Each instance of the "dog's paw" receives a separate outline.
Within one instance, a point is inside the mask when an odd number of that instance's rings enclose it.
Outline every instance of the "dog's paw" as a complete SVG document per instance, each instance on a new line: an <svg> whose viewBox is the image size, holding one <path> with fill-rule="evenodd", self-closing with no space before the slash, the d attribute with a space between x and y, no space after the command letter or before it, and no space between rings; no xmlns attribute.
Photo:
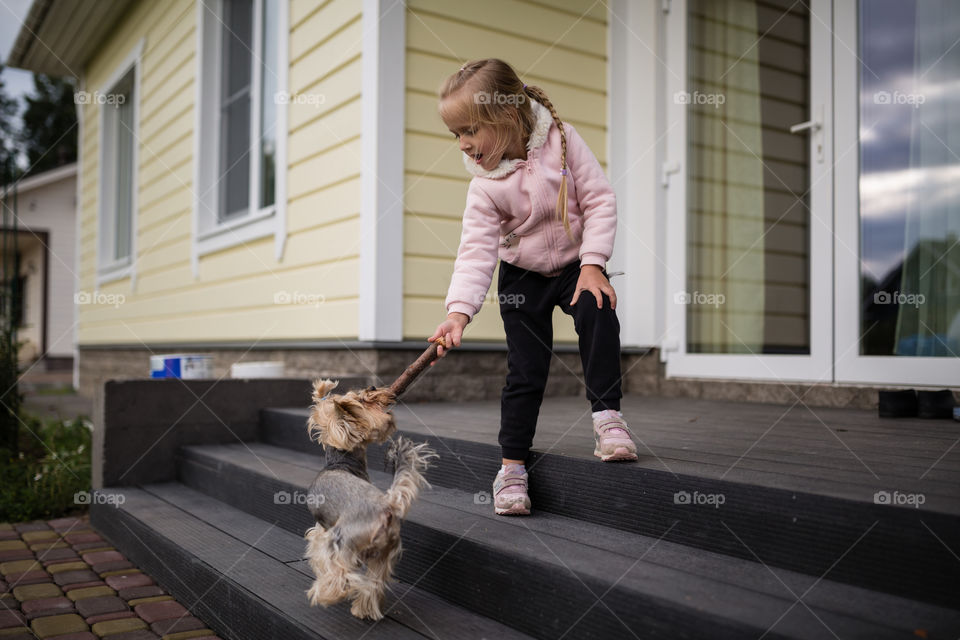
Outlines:
<svg viewBox="0 0 960 640"><path fill-rule="evenodd" d="M315 580L310 588L306 592L308 600L311 606L328 606L336 603L343 599L346 594L329 583L322 582L321 580Z"/></svg>
<svg viewBox="0 0 960 640"><path fill-rule="evenodd" d="M428 442L415 443L407 437L398 436L390 441L390 445L385 455L385 463L389 469L395 470L401 467L411 468L422 472L427 469L432 459L440 457L430 446Z"/></svg>
<svg viewBox="0 0 960 640"><path fill-rule="evenodd" d="M362 619L381 620L384 616L380 607L380 603L376 597L368 594L362 594L353 600L351 607L351 614L355 617Z"/></svg>

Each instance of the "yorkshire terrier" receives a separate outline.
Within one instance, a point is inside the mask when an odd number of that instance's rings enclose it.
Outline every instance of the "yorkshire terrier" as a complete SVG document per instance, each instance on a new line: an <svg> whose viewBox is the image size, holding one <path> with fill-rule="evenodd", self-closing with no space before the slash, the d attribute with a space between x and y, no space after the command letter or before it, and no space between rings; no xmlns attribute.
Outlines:
<svg viewBox="0 0 960 640"><path fill-rule="evenodd" d="M401 436L392 441L386 457L395 470L391 487L384 493L371 483L367 471L366 448L370 443L384 443L397 428L389 409L397 401L393 390L373 388L334 396L329 394L338 382L319 380L314 383L313 405L308 423L309 435L324 447L327 462L310 487L307 501L317 524L306 531L308 561L317 578L307 592L310 604L326 606L348 599L352 600L351 613L358 618L380 619L385 589L401 551L400 529L402 520L421 489L430 486L423 475L432 457L439 457L424 443L416 444Z"/></svg>

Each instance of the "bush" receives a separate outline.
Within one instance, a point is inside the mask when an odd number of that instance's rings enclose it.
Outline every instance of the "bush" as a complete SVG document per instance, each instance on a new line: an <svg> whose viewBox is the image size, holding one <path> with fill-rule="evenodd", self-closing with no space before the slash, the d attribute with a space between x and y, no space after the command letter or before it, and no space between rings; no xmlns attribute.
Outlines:
<svg viewBox="0 0 960 640"><path fill-rule="evenodd" d="M13 455L7 450L0 449L0 521L11 522L56 518L81 510L74 497L77 492L91 491L91 457L92 425L89 421L79 417L71 421L45 420L29 415L23 415L24 425L20 426L20 453Z"/></svg>

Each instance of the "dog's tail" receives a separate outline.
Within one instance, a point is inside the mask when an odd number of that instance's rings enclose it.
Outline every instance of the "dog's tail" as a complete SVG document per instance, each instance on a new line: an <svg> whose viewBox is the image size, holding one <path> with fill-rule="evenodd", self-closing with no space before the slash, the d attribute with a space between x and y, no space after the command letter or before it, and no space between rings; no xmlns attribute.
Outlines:
<svg viewBox="0 0 960 640"><path fill-rule="evenodd" d="M400 436L392 441L387 453L387 460L393 464L395 470L393 482L387 493L387 500L390 507L398 518L403 518L412 503L416 498L421 488L430 486L423 474L429 465L430 459L440 457L425 443L415 444L409 439Z"/></svg>

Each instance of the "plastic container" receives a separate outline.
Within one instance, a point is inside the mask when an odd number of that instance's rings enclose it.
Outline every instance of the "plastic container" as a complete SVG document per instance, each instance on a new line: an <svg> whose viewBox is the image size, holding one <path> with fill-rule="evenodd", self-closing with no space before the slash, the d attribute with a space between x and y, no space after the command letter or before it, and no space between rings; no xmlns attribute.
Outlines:
<svg viewBox="0 0 960 640"><path fill-rule="evenodd" d="M231 367L230 374L232 378L241 378L245 379L262 378L282 378L285 374L285 365L283 361L258 361L256 362L246 362L234 363Z"/></svg>
<svg viewBox="0 0 960 640"><path fill-rule="evenodd" d="M203 354L162 354L150 356L150 378L208 379L213 377L212 356Z"/></svg>

